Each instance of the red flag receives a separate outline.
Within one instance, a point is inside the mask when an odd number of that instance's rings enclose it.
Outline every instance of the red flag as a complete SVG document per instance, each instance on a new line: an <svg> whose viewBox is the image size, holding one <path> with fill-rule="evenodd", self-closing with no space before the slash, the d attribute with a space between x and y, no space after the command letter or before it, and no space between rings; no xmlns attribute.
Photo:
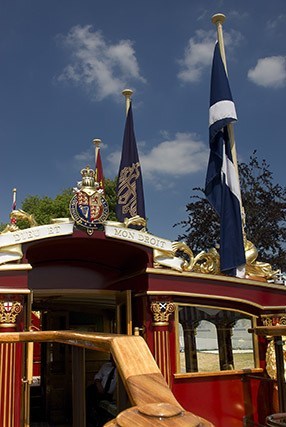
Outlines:
<svg viewBox="0 0 286 427"><path fill-rule="evenodd" d="M100 150L98 147L96 160L95 175L95 181L98 182L99 186L99 189L102 189L104 192L104 180L102 163L101 159Z"/></svg>

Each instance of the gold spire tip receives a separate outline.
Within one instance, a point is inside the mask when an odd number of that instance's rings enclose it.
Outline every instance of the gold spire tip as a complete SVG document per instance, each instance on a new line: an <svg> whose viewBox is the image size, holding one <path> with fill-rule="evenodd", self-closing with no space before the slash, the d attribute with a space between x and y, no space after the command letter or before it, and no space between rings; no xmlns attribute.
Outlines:
<svg viewBox="0 0 286 427"><path fill-rule="evenodd" d="M99 146L101 143L102 142L101 139L95 139L97 138L93 139L93 141L92 141L95 146L98 147L99 147Z"/></svg>
<svg viewBox="0 0 286 427"><path fill-rule="evenodd" d="M227 17L223 14L222 13L218 13L218 14L213 15L211 19L212 23L216 25L221 24L223 24L226 18Z"/></svg>
<svg viewBox="0 0 286 427"><path fill-rule="evenodd" d="M131 89L124 89L122 92L122 94L126 97L128 97L132 96L133 92Z"/></svg>
<svg viewBox="0 0 286 427"><path fill-rule="evenodd" d="M15 188L14 187L12 191L15 192L18 190Z"/></svg>

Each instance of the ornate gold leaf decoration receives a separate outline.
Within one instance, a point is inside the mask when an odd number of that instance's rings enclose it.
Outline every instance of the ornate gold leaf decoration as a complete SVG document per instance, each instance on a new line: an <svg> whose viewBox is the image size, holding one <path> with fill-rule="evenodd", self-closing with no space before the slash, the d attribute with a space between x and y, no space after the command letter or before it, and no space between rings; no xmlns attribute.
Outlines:
<svg viewBox="0 0 286 427"><path fill-rule="evenodd" d="M153 317L154 321L153 325L168 325L170 315L175 311L175 304L171 302L161 301L153 301L151 304L151 310L153 314Z"/></svg>
<svg viewBox="0 0 286 427"><path fill-rule="evenodd" d="M184 242L173 242L172 246L175 255L181 255L184 261L181 267L183 271L193 271L203 273L207 273L218 274L220 270L219 269L219 255L216 249L212 248L209 252L202 251L197 255L195 257L192 251Z"/></svg>
<svg viewBox="0 0 286 427"><path fill-rule="evenodd" d="M271 265L269 263L257 261L258 251L254 244L248 240L246 240L245 245L246 267L246 274L251 277L262 277L268 279L275 277L279 270L273 270Z"/></svg>
<svg viewBox="0 0 286 427"><path fill-rule="evenodd" d="M20 220L25 220L29 223L30 227L33 227L38 226L38 223L37 223L33 214L26 213L26 212L20 209L18 210L14 210L10 213L10 217L11 219Z"/></svg>
<svg viewBox="0 0 286 427"><path fill-rule="evenodd" d="M275 339L271 338L268 344L266 354L266 370L271 379L276 380L277 378L276 362L275 347L274 340ZM261 315L262 322L264 326L277 326L286 325L286 313L271 313L273 314ZM284 365L285 369L286 353L286 346L283 342L283 347ZM284 343L286 337L282 337ZM286 373L286 368L284 372Z"/></svg>
<svg viewBox="0 0 286 427"><path fill-rule="evenodd" d="M23 307L21 303L13 301L0 301L0 327L2 326L13 325L13 327L16 322L17 315L21 312Z"/></svg>
<svg viewBox="0 0 286 427"><path fill-rule="evenodd" d="M156 251L154 267L168 266L179 271L194 272L206 274L221 274L220 269L220 257L217 249L212 248L208 251L203 251L195 256L190 248L183 242L172 242L173 253L170 254L170 251ZM246 267L246 278L256 278L259 280L263 279L264 281L272 279L279 273L279 270L273 270L271 265L269 263L257 261L258 251L252 242L246 240L245 243ZM176 259L177 263L172 262L172 259ZM164 259L164 263L159 261Z"/></svg>
<svg viewBox="0 0 286 427"><path fill-rule="evenodd" d="M274 344L274 340L272 339L268 344L266 354L266 370L268 374L271 379L276 380L277 378L276 364L275 349ZM283 349L284 351L284 347L283 345Z"/></svg>
<svg viewBox="0 0 286 427"><path fill-rule="evenodd" d="M131 226L129 225L134 225L138 227L141 227L141 231L145 231L146 224L147 224L146 220L138 215L136 215L130 218L125 218L124 221L124 226L127 228Z"/></svg>

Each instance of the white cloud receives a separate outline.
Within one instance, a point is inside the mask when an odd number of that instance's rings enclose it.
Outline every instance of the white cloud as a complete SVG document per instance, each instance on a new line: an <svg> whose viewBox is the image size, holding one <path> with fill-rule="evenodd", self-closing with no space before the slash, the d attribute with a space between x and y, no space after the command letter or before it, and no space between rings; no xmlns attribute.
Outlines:
<svg viewBox="0 0 286 427"><path fill-rule="evenodd" d="M214 33L211 31L207 32L202 30L197 31L195 36L190 39L184 53L184 57L179 62L181 69L178 75L179 79L184 82L196 82L200 80L202 73L205 68L211 64L211 60L213 52L215 40Z"/></svg>
<svg viewBox="0 0 286 427"><path fill-rule="evenodd" d="M67 65L58 77L58 81L67 81L83 87L88 91L92 98L99 101L109 96L117 96L126 86L130 86L130 83L141 82L145 82L145 79L140 75L140 71L132 41L128 40L122 40L114 44L106 42L101 31L94 31L90 25L83 26L77 25L71 29L67 35L59 37L64 47L69 49L71 53L71 63Z"/></svg>
<svg viewBox="0 0 286 427"><path fill-rule="evenodd" d="M235 19L239 21L247 19L249 17L249 13L235 10L231 10L233 11L229 11L227 15L227 19L231 21L231 22Z"/></svg>
<svg viewBox="0 0 286 427"><path fill-rule="evenodd" d="M148 154L142 153L140 157L144 171L144 176L151 178L155 175L169 175L175 177L195 173L203 169L206 165L208 149L203 142L197 140L193 134L187 133L176 133L174 140L167 140L162 142L151 150Z"/></svg>
<svg viewBox="0 0 286 427"><path fill-rule="evenodd" d="M74 156L74 160L77 164L81 165L85 164L89 166L92 160L93 154L91 149L86 149L88 150L82 151L82 152L77 154Z"/></svg>
<svg viewBox="0 0 286 427"><path fill-rule="evenodd" d="M278 26L282 25L284 26L286 22L286 14L280 14L275 18L267 22L267 29L271 30L275 30Z"/></svg>
<svg viewBox="0 0 286 427"><path fill-rule="evenodd" d="M179 60L179 64L181 68L180 72L178 74L178 78L183 82L193 83L200 81L204 70L210 68L213 54L214 46L216 39L214 31L197 30L194 37L191 37L185 50L183 59ZM230 51L241 42L242 38L241 34L237 31L234 30L224 33L224 40L225 46L229 47Z"/></svg>
<svg viewBox="0 0 286 427"><path fill-rule="evenodd" d="M286 56L273 56L259 59L255 67L250 69L248 72L248 78L254 83L260 86L267 87L277 88L282 87L286 85Z"/></svg>
<svg viewBox="0 0 286 427"><path fill-rule="evenodd" d="M75 154L72 159L73 164L75 169L78 170L84 167L89 166L92 168L96 167L95 166L95 149L93 145L92 145L88 148L80 152ZM108 145L104 143L101 142L100 146L101 154L103 150L107 149Z"/></svg>
<svg viewBox="0 0 286 427"><path fill-rule="evenodd" d="M177 133L173 139L169 140L165 140L154 147L148 153L144 152L139 152L140 161L142 168L144 180L152 181L157 188L160 188L161 181L169 177L169 181L180 177L198 172L206 169L206 165L208 160L209 151L205 144L197 138L194 134L188 133ZM114 168L118 168L121 154L120 152L114 152L109 155L108 160L113 166Z"/></svg>

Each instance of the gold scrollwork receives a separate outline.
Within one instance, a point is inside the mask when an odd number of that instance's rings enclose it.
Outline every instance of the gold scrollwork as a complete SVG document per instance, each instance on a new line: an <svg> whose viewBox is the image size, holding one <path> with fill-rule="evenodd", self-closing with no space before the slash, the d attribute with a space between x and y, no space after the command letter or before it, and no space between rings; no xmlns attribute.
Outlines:
<svg viewBox="0 0 286 427"><path fill-rule="evenodd" d="M195 256L190 248L183 242L173 242L172 247L173 251L170 255L170 251L156 251L155 267L161 265L176 269L180 271L193 272L208 274L220 274L220 259L219 252L214 248L212 248L208 251L203 251ZM268 280L273 279L279 271L277 270L273 270L269 263L257 261L258 253L257 249L250 241L246 240L245 243L246 267L246 277ZM173 263L176 258L177 263ZM160 261L164 259L164 263Z"/></svg>
<svg viewBox="0 0 286 427"><path fill-rule="evenodd" d="M275 349L274 345L274 341L272 338L271 340L268 344L266 354L266 370L268 374L271 379L275 380L277 379L276 362ZM284 347L283 345L283 349L284 351Z"/></svg>
<svg viewBox="0 0 286 427"><path fill-rule="evenodd" d="M251 277L262 277L266 279L270 279L276 276L279 270L273 270L270 264L265 262L257 261L258 251L254 244L248 240L246 240L245 245L246 267L246 274Z"/></svg>
<svg viewBox="0 0 286 427"><path fill-rule="evenodd" d="M151 304L151 310L153 314L154 323L152 324L159 326L168 325L170 315L175 311L175 304L171 302L165 301L153 301Z"/></svg>
<svg viewBox="0 0 286 427"><path fill-rule="evenodd" d="M138 226L136 227L141 227L141 231L145 231L146 223L147 225L146 219L143 218L138 215L136 215L130 218L125 218L124 221L124 226L127 228L133 225Z"/></svg>
<svg viewBox="0 0 286 427"><path fill-rule="evenodd" d="M2 327L10 325L14 325L16 322L17 315L21 312L23 307L21 303L16 301L0 301L0 328L2 325Z"/></svg>
<svg viewBox="0 0 286 427"><path fill-rule="evenodd" d="M286 325L286 313L277 313L273 314L261 315L261 318L264 326L277 326Z"/></svg>
<svg viewBox="0 0 286 427"><path fill-rule="evenodd" d="M30 227L34 227L39 225L38 224L33 214L31 214L27 213L20 209L18 210L13 210L10 214L10 219L21 220L25 220L29 223Z"/></svg>
<svg viewBox="0 0 286 427"><path fill-rule="evenodd" d="M266 354L266 370L270 378L274 380L277 380L276 358L275 352L275 348L274 339L272 338L268 344ZM286 345L284 342L286 338L285 336L282 336L283 344L283 349L284 369L286 374L285 366L286 356Z"/></svg>
<svg viewBox="0 0 286 427"><path fill-rule="evenodd" d="M268 344L266 354L266 370L268 374L273 380L277 380L276 360L275 349L274 339L272 337ZM270 313L272 314L260 315L264 326L277 326L286 325L286 313ZM284 368L286 368L285 364L286 360L286 346L285 342L286 336L282 337L283 345ZM285 372L286 375L286 369Z"/></svg>

